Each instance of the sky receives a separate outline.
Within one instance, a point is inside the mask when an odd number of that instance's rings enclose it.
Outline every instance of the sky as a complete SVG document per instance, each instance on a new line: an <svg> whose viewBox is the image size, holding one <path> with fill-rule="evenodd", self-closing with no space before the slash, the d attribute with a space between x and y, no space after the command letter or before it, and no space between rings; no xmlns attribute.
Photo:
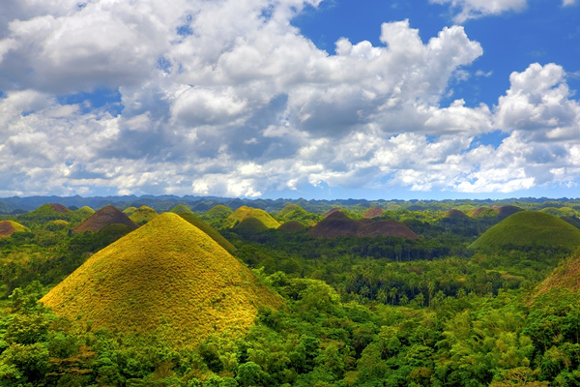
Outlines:
<svg viewBox="0 0 580 387"><path fill-rule="evenodd" d="M261 198L299 198L434 199L531 197L580 197L580 21L580 1L568 0L171 0L3 0L0 10L0 196L164 194Z"/></svg>

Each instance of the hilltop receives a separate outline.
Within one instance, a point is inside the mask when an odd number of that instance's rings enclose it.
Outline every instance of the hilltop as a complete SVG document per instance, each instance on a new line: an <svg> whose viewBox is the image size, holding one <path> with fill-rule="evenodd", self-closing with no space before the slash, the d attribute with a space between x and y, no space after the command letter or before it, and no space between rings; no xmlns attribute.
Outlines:
<svg viewBox="0 0 580 387"><path fill-rule="evenodd" d="M51 307L55 313L82 324L91 324L92 328L104 327L113 331L148 334L156 332L178 347L197 344L211 334L223 332L236 336L246 331L253 323L259 307L278 308L282 303L281 298L257 281L250 271L206 234L174 213L165 213L92 256L79 268L42 298L41 302Z"/></svg>
<svg viewBox="0 0 580 387"><path fill-rule="evenodd" d="M226 224L231 228L237 224L242 222L245 218L254 218L258 220L268 228L278 228L281 224L269 214L263 210L249 207L245 206L241 206L228 216L226 220Z"/></svg>
<svg viewBox="0 0 580 387"><path fill-rule="evenodd" d="M391 236L409 239L418 239L417 235L405 225L399 222L392 220L382 220L374 221L369 219L365 219L358 221L350 218L340 211L335 211L310 230L308 232L309 235L321 238L331 238L343 236L371 237L382 236Z"/></svg>
<svg viewBox="0 0 580 387"><path fill-rule="evenodd" d="M232 244L217 231L207 223L198 217L190 210L184 206L176 206L170 212L175 213L191 224L198 228L209 236L228 252L233 253L236 249Z"/></svg>
<svg viewBox="0 0 580 387"><path fill-rule="evenodd" d="M138 227L127 215L112 205L109 205L100 209L72 230L73 233L80 233L85 231L98 232L104 228L116 224L124 225L133 230Z"/></svg>
<svg viewBox="0 0 580 387"><path fill-rule="evenodd" d="M66 207L60 204L56 203L47 203L30 212L20 215L18 219L34 221L45 222L56 220L65 220L69 221L74 218L75 218L76 214L72 211Z"/></svg>
<svg viewBox="0 0 580 387"><path fill-rule="evenodd" d="M304 226L311 226L315 224L320 218L320 216L309 212L297 204L289 204L276 214L276 219L283 223L293 221L299 222Z"/></svg>
<svg viewBox="0 0 580 387"><path fill-rule="evenodd" d="M4 220L6 221L0 221L0 237L8 237L15 233L21 232L25 232L30 231L26 227L17 222L8 220Z"/></svg>
<svg viewBox="0 0 580 387"><path fill-rule="evenodd" d="M134 211L129 215L129 218L138 225L140 226L148 222L159 215L155 210L147 206L143 205Z"/></svg>
<svg viewBox="0 0 580 387"><path fill-rule="evenodd" d="M470 249L504 247L540 246L547 247L559 247L569 249L573 249L580 246L580 230L565 221L547 213L527 211L515 213L489 229L484 233L473 243L469 247Z"/></svg>

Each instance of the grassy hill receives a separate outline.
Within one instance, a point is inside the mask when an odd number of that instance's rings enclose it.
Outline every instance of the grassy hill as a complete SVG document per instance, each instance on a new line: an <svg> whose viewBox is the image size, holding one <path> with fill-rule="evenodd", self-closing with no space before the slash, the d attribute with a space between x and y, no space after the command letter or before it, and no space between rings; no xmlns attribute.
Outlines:
<svg viewBox="0 0 580 387"><path fill-rule="evenodd" d="M231 227L227 225L227 218L234 212L230 208L224 205L216 205L206 212L201 218L203 220L207 222L211 226L216 229L221 229L227 228Z"/></svg>
<svg viewBox="0 0 580 387"><path fill-rule="evenodd" d="M52 307L53 312L94 329L105 327L113 331L148 334L154 331L178 347L197 344L211 334L225 332L235 336L243 334L253 324L259 307L277 308L283 304L280 297L258 282L249 270L206 234L174 213L165 213L92 256L78 269L41 299L42 304Z"/></svg>
<svg viewBox="0 0 580 387"><path fill-rule="evenodd" d="M262 221L254 217L251 216L243 218L242 222L237 223L233 228L234 230L243 232L244 233L250 233L263 232L269 229Z"/></svg>
<svg viewBox="0 0 580 387"><path fill-rule="evenodd" d="M383 208L373 207L369 209L362 215L364 219L365 218L373 218L380 217L384 212Z"/></svg>
<svg viewBox="0 0 580 387"><path fill-rule="evenodd" d="M268 228L278 228L281 224L269 214L263 210L249 207L245 206L241 206L232 213L226 220L226 224L231 228L235 226L236 224L241 223L244 219L252 217L258 220L262 223Z"/></svg>
<svg viewBox="0 0 580 387"><path fill-rule="evenodd" d="M33 221L38 222L46 222L54 220L65 220L70 221L79 217L72 211L66 207L60 204L56 203L47 203L30 212L23 214L18 217L19 220Z"/></svg>
<svg viewBox="0 0 580 387"><path fill-rule="evenodd" d="M140 226L148 222L159 215L155 210L147 206L143 205L129 215L129 218L138 225Z"/></svg>
<svg viewBox="0 0 580 387"><path fill-rule="evenodd" d="M527 211L524 211L515 213L489 229L478 238L474 243L469 246L470 249L505 247L510 246L514 247L529 246L560 247L569 249L573 249L580 246L580 230L561 219L547 213Z"/></svg>
<svg viewBox="0 0 580 387"><path fill-rule="evenodd" d="M300 206L296 204L288 204L286 207L276 214L276 219L282 223L292 221L296 221L300 223L305 226L312 226L320 220L320 216L316 214L310 213Z"/></svg>
<svg viewBox="0 0 580 387"><path fill-rule="evenodd" d="M79 225L73 229L72 233L80 233L85 231L98 232L108 226L115 224L122 224L132 229L136 229L139 226L131 220L127 215L112 205L109 205L100 209L88 218L86 219Z"/></svg>
<svg viewBox="0 0 580 387"><path fill-rule="evenodd" d="M176 213L181 217L204 232L226 250L231 253L235 251L236 249L232 244L217 231L207 223L198 217L190 210L186 207L182 206L183 208L179 207L175 207L171 212ZM177 211L184 211L182 212L175 212Z"/></svg>
<svg viewBox="0 0 580 387"><path fill-rule="evenodd" d="M9 220L3 220L5 221L0 221L0 238L2 237L6 237L10 236L14 233L22 232L26 232L30 230L29 229L17 222Z"/></svg>
<svg viewBox="0 0 580 387"><path fill-rule="evenodd" d="M541 284L536 287L536 294L539 295L546 293L555 288L567 289L577 293L580 289L580 257L576 256L563 261Z"/></svg>
<svg viewBox="0 0 580 387"><path fill-rule="evenodd" d="M182 204L178 204L169 211L178 214L189 213L193 214L194 212L188 207Z"/></svg>

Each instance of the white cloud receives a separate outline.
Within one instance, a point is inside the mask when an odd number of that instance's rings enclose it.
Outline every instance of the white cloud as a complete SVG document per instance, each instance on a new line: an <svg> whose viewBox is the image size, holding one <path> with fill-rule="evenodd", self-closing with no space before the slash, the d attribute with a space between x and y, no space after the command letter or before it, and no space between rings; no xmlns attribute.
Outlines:
<svg viewBox="0 0 580 387"><path fill-rule="evenodd" d="M527 4L527 0L429 0L433 3L442 4L449 4L453 9L457 9L460 11L454 16L454 20L459 23L462 23L469 19L473 19L490 15L498 15L505 12L512 11L520 11L525 8Z"/></svg>
<svg viewBox="0 0 580 387"><path fill-rule="evenodd" d="M575 5L577 1L578 0L563 0L563 6L568 6Z"/></svg>
<svg viewBox="0 0 580 387"><path fill-rule="evenodd" d="M74 2L9 1L8 26L0 35L0 88L6 92L0 103L0 186L4 192L32 194L49 193L90 193L106 188L121 193L148 193L203 194L256 197L268 192L323 184L350 188L403 186L413 190L496 191L508 192L550 182L569 182L580 167L579 107L567 85L565 71L557 65L532 65L522 73L512 73L510 88L493 109L484 104L469 107L461 98L443 106L450 82L467 78L473 72L468 68L483 52L480 44L469 39L462 26L448 27L424 42L408 20L382 24L379 45L339 39L333 53L321 51L289 22L307 3L317 7L319 0L219 0L143 1L139 7L120 1L93 0L80 7ZM115 117L101 109L59 102L58 94L93 90L104 85L119 91L124 111ZM454 2L450 5L463 8L466 17L519 9L524 2ZM498 129L510 134L498 148L474 145L476 137ZM492 75L478 70L476 76Z"/></svg>

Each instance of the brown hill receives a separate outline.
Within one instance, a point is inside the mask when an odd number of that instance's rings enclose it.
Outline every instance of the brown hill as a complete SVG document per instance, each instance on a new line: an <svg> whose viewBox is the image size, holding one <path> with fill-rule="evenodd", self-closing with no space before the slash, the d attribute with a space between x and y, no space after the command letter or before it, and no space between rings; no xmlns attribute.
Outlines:
<svg viewBox="0 0 580 387"><path fill-rule="evenodd" d="M66 317L77 324L89 326L94 330L103 327L114 332L135 333L149 336L154 332L178 347L198 344L210 335L223 332L235 336L243 335L253 323L260 307L279 308L283 303L282 299L258 281L248 269L206 234L176 214L164 213L90 257L84 264L42 298L41 302L51 307L55 314Z"/></svg>
<svg viewBox="0 0 580 387"><path fill-rule="evenodd" d="M72 212L70 209L63 205L56 203L50 203L49 205L54 211L65 214L68 213Z"/></svg>
<svg viewBox="0 0 580 387"><path fill-rule="evenodd" d="M74 233L78 233L86 231L91 231L96 233L107 226L115 224L122 224L127 226L134 230L138 228L138 225L133 222L127 215L112 205L107 206L102 208L89 217L78 226L71 231Z"/></svg>
<svg viewBox="0 0 580 387"><path fill-rule="evenodd" d="M15 232L15 229L11 223L7 221L4 221L0 222L0 236L5 237L3 236L8 236L13 235L11 234Z"/></svg>
<svg viewBox="0 0 580 387"><path fill-rule="evenodd" d="M497 207L498 215L501 217L507 217L521 211L523 211L523 209L519 207L511 205L507 206Z"/></svg>
<svg viewBox="0 0 580 387"><path fill-rule="evenodd" d="M350 218L338 210L329 215L309 231L308 234L320 238L331 238L343 236L353 236L357 234L361 225L357 221Z"/></svg>
<svg viewBox="0 0 580 387"><path fill-rule="evenodd" d="M384 212L384 210L380 208L374 207L372 208L371 208L363 214L363 218L371 218L380 217Z"/></svg>
<svg viewBox="0 0 580 387"><path fill-rule="evenodd" d="M536 289L536 295L540 295L548 292L553 289L567 289L577 293L580 289L580 257L574 257L563 262L554 270L552 274L545 279Z"/></svg>
<svg viewBox="0 0 580 387"><path fill-rule="evenodd" d="M343 209L339 207L337 207L330 210L324 214L323 215L324 218L326 218L333 214L341 211Z"/></svg>
<svg viewBox="0 0 580 387"><path fill-rule="evenodd" d="M418 239L418 235L416 234L404 224L393 220L381 220L370 222L361 226L356 235L360 237L392 236L402 238L411 239L413 240Z"/></svg>

